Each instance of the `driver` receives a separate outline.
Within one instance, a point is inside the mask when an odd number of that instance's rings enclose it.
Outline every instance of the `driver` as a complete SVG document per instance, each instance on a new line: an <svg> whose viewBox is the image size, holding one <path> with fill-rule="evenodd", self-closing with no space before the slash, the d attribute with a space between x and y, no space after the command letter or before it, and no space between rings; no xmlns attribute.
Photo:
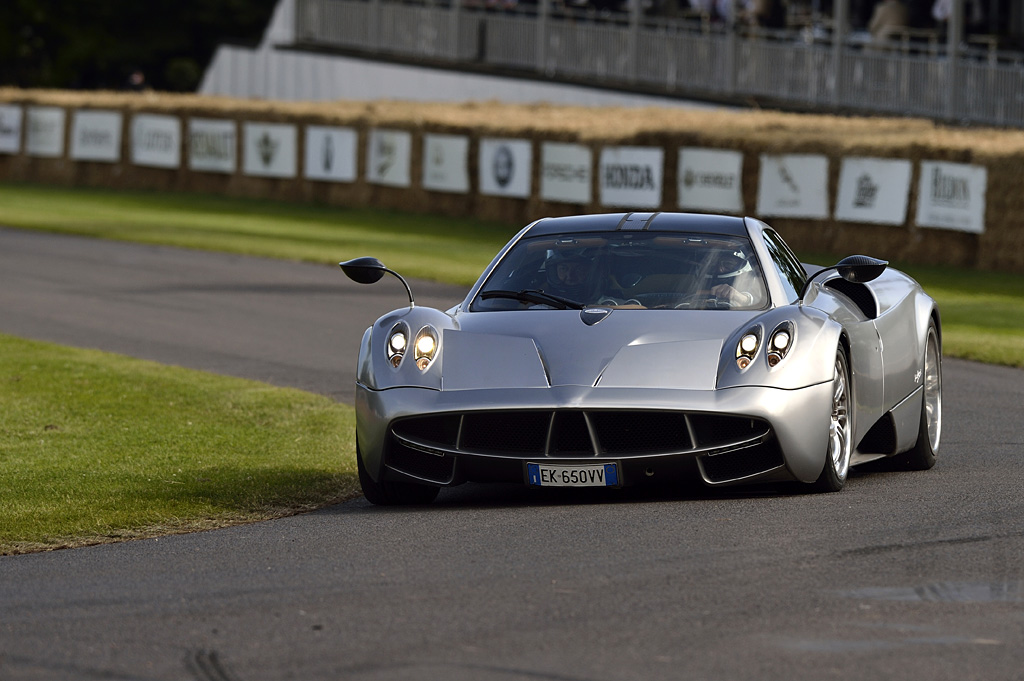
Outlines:
<svg viewBox="0 0 1024 681"><path fill-rule="evenodd" d="M585 297L590 284L590 276L593 264L591 260L579 254L567 254L556 251L548 260L545 267L548 287L545 292L580 302L586 302Z"/></svg>
<svg viewBox="0 0 1024 681"><path fill-rule="evenodd" d="M763 288L746 258L740 252L727 252L720 255L712 270L712 280L716 283L710 288L711 292L716 298L727 301L731 307L753 308L762 306L762 294Z"/></svg>

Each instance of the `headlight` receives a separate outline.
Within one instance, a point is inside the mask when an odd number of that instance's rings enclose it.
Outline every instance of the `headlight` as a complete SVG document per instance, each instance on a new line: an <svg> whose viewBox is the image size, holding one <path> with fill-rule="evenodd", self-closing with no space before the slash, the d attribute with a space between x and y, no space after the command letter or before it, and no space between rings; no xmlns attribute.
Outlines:
<svg viewBox="0 0 1024 681"><path fill-rule="evenodd" d="M741 370L745 369L750 365L757 353L760 343L761 332L760 327L755 327L743 335L738 343L736 350L736 359L737 365Z"/></svg>
<svg viewBox="0 0 1024 681"><path fill-rule="evenodd" d="M430 326L425 326L418 331L415 344L415 358L416 366L422 371L426 370L434 359L437 353L439 343L437 330Z"/></svg>
<svg viewBox="0 0 1024 681"><path fill-rule="evenodd" d="M773 367L779 364L787 355L793 343L793 328L790 322L784 322L777 327L772 333L769 341L767 359L769 366Z"/></svg>
<svg viewBox="0 0 1024 681"><path fill-rule="evenodd" d="M408 329L405 325L400 323L394 326L389 335L386 349L389 362L392 366L397 368L400 364L408 346L408 337L409 333Z"/></svg>

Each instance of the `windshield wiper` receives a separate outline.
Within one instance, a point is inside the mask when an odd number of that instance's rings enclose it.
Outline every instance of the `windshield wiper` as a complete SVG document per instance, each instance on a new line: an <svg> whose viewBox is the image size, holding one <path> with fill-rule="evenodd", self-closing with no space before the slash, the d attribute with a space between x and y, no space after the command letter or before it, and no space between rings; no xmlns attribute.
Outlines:
<svg viewBox="0 0 1024 681"><path fill-rule="evenodd" d="M539 290L530 289L518 291L504 290L493 290L481 292L478 296L483 300L495 298L507 298L521 301L547 305L561 309L574 309L578 310L585 309L585 305L576 301Z"/></svg>

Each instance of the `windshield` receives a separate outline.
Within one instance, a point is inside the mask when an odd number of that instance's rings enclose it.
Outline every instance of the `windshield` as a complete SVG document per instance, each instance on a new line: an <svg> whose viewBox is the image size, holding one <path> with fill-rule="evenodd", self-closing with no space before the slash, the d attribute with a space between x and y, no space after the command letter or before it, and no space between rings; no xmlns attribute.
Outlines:
<svg viewBox="0 0 1024 681"><path fill-rule="evenodd" d="M636 309L682 309L757 310L766 307L768 299L761 270L749 240L737 236L673 233L603 233L537 236L520 240L506 255L488 278L470 307L472 311L601 307Z"/></svg>

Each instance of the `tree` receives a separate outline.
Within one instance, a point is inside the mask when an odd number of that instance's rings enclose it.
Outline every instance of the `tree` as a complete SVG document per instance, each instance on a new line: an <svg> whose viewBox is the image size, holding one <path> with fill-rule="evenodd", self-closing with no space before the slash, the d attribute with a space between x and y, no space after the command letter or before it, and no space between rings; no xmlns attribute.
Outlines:
<svg viewBox="0 0 1024 681"><path fill-rule="evenodd" d="M30 87L119 89L124 86L133 71L142 70L150 87L161 90L188 91L195 89L218 44L225 43L254 45L259 41L270 19L276 0L104 0L84 3L80 0L1 0L0 5L0 84Z"/></svg>

